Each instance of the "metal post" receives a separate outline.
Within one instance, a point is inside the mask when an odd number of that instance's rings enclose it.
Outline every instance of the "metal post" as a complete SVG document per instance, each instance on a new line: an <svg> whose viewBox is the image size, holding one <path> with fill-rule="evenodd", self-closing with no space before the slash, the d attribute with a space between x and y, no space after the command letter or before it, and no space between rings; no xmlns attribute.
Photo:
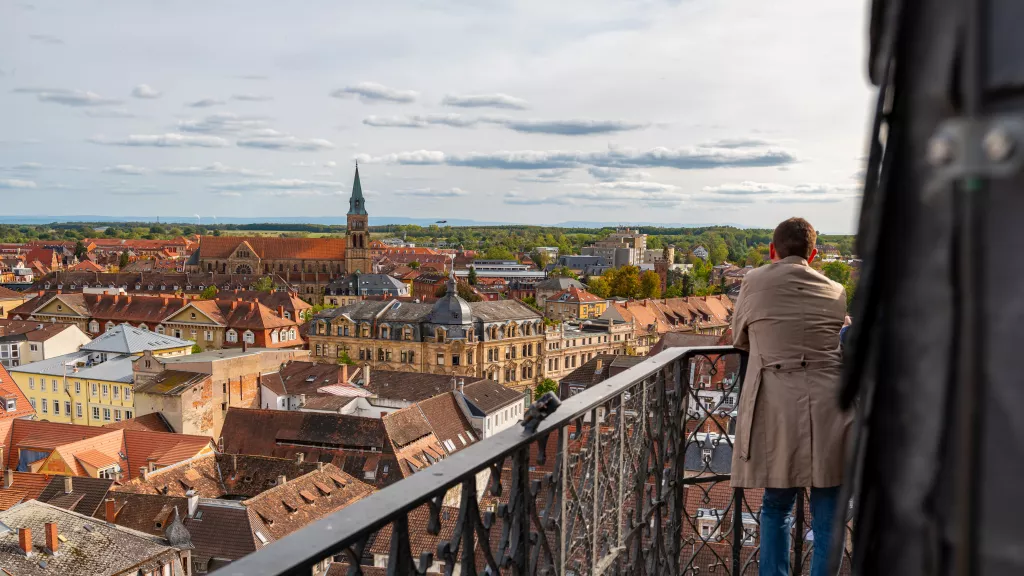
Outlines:
<svg viewBox="0 0 1024 576"><path fill-rule="evenodd" d="M617 524L616 529L618 533L618 547L624 546L623 525L623 521L625 498L625 490L624 486L625 478L625 457L626 443L625 436L626 418L625 391L620 397L618 418L619 436L619 455L618 470L619 474L618 479Z"/></svg>
<svg viewBox="0 0 1024 576"><path fill-rule="evenodd" d="M559 490L560 488L560 510L559 523L560 545L560 561L559 576L566 576L566 547L567 515L568 476L567 471L569 462L568 453L568 426L563 426L559 428L559 440L561 464Z"/></svg>
<svg viewBox="0 0 1024 576"><path fill-rule="evenodd" d="M793 547L794 560L791 566L791 574L794 576L800 576L802 572L804 532L804 500L806 496L804 489L800 488L797 494L795 524Z"/></svg>
<svg viewBox="0 0 1024 576"><path fill-rule="evenodd" d="M592 410L592 435L594 439L592 457L594 465L593 468L593 478L591 495L593 500L592 508L593 512L593 519L591 524L592 532L592 558L591 569L597 568L599 560L599 542L601 530L600 521L599 499L598 495L600 490L599 475L600 469L599 465L600 439L601 432L598 420L599 407Z"/></svg>
<svg viewBox="0 0 1024 576"><path fill-rule="evenodd" d="M733 500L734 504L733 515L733 524L732 531L733 535L732 548L732 561L731 572L732 576L740 576L741 571L740 562L741 551L745 534L743 529L742 514L742 509L744 496L744 492L743 488L733 488Z"/></svg>

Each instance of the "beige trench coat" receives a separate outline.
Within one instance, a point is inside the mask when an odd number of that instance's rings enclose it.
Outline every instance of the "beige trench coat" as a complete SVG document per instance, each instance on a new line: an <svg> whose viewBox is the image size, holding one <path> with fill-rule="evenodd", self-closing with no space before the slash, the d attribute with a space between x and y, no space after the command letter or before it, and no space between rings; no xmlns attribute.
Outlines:
<svg viewBox="0 0 1024 576"><path fill-rule="evenodd" d="M839 410L840 362L839 333L845 318L846 300L844 288L813 269L800 257L791 257L747 273L733 315L734 346L749 351L749 362L741 390L732 465L732 486L753 488L824 487L838 486L842 482L846 438L853 415Z"/></svg>

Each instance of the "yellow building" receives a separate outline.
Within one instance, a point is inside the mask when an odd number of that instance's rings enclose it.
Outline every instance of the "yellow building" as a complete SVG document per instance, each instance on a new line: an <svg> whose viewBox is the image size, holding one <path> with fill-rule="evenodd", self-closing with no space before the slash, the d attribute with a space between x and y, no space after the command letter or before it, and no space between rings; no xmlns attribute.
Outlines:
<svg viewBox="0 0 1024 576"><path fill-rule="evenodd" d="M570 286L570 287L546 299L545 304L545 317L556 320L580 320L598 318L604 313L608 305L607 301L585 290Z"/></svg>
<svg viewBox="0 0 1024 576"><path fill-rule="evenodd" d="M191 353L193 342L121 325L83 346L79 351L20 366L10 371L12 377L36 411L36 418L42 420L97 426L134 417L133 363L144 351L151 350L157 356L183 356Z"/></svg>

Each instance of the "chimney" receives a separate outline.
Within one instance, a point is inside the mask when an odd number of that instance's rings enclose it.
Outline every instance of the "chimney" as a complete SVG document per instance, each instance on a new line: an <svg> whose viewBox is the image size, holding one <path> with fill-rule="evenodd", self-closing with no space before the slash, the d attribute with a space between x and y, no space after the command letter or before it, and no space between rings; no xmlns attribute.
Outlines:
<svg viewBox="0 0 1024 576"><path fill-rule="evenodd" d="M246 352L248 348L248 343L243 336L242 347L243 352Z"/></svg>
<svg viewBox="0 0 1024 576"><path fill-rule="evenodd" d="M146 481L147 477L148 468L144 466L139 468L139 477L142 481Z"/></svg>
<svg viewBox="0 0 1024 576"><path fill-rule="evenodd" d="M64 494L71 494L73 491L73 483L72 476L66 476L64 479Z"/></svg>
<svg viewBox="0 0 1024 576"><path fill-rule="evenodd" d="M239 297L237 298L236 299L237 302L241 302L244 300L240 297ZM237 288L236 291L237 293Z"/></svg>
<svg viewBox="0 0 1024 576"><path fill-rule="evenodd" d="M602 358L598 357L597 360L595 368L595 372L596 374L600 374L602 370L603 365L603 361Z"/></svg>
<svg viewBox="0 0 1024 576"><path fill-rule="evenodd" d="M127 295L125 299L126 303L129 304L131 303L132 297L131 295Z"/></svg>
<svg viewBox="0 0 1024 576"><path fill-rule="evenodd" d="M277 486L280 486L286 484L287 480L286 476L284 475L279 475L277 478Z"/></svg>
<svg viewBox="0 0 1024 576"><path fill-rule="evenodd" d="M296 455L296 463L300 465L304 462L304 453L300 452L299 451Z"/></svg>
<svg viewBox="0 0 1024 576"><path fill-rule="evenodd" d="M19 546L26 556L31 556L33 549L31 534L31 529L27 528L20 528L18 532L19 534Z"/></svg>
<svg viewBox="0 0 1024 576"><path fill-rule="evenodd" d="M280 304L277 308L278 316L281 318L285 317L284 316L284 306Z"/></svg>
<svg viewBox="0 0 1024 576"><path fill-rule="evenodd" d="M235 310L237 306L237 301L231 301L230 309L233 310Z"/></svg>
<svg viewBox="0 0 1024 576"><path fill-rule="evenodd" d="M464 394L464 390L465 382L463 378L459 378L459 392L463 394Z"/></svg>
<svg viewBox="0 0 1024 576"><path fill-rule="evenodd" d="M48 522L44 524L45 529L46 545L52 555L56 555L59 545L57 524L54 522Z"/></svg>
<svg viewBox="0 0 1024 576"><path fill-rule="evenodd" d="M45 295L45 291L43 290L39 290L38 292L38 296L41 297Z"/></svg>
<svg viewBox="0 0 1024 576"><path fill-rule="evenodd" d="M362 368L363 374L363 387L368 389L370 382L370 369L369 364L365 364Z"/></svg>
<svg viewBox="0 0 1024 576"><path fill-rule="evenodd" d="M255 309L255 302L251 301L249 303L249 309L250 311L254 311Z"/></svg>
<svg viewBox="0 0 1024 576"><path fill-rule="evenodd" d="M105 521L109 523L114 523L116 519L116 503L114 498L107 498L105 501Z"/></svg>
<svg viewBox="0 0 1024 576"><path fill-rule="evenodd" d="M318 461L316 462L317 470L323 470L324 468L324 463L320 461Z"/></svg>
<svg viewBox="0 0 1024 576"><path fill-rule="evenodd" d="M238 468L237 454L232 454L232 468L233 472L237 472Z"/></svg>
<svg viewBox="0 0 1024 576"><path fill-rule="evenodd" d="M342 364L340 368L341 372L341 384L347 383L349 378L348 369L348 364ZM2 461L2 452L0 452L0 461Z"/></svg>
<svg viewBox="0 0 1024 576"><path fill-rule="evenodd" d="M199 495L193 490L188 490L186 493L188 513L188 517L193 518L198 508L199 500Z"/></svg>
<svg viewBox="0 0 1024 576"><path fill-rule="evenodd" d="M119 297L116 293L113 297L113 303L115 304L118 302L119 298Z"/></svg>
<svg viewBox="0 0 1024 576"><path fill-rule="evenodd" d="M13 478L13 474L14 470L10 468L6 468L4 472L4 489L12 487L14 476Z"/></svg>

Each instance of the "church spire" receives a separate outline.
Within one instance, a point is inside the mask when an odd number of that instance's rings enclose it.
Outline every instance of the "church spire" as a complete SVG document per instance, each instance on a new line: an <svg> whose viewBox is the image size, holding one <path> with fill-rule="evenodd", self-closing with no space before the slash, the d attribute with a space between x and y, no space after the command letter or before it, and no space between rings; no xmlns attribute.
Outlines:
<svg viewBox="0 0 1024 576"><path fill-rule="evenodd" d="M354 181L352 189L352 193L350 199L350 208L347 215L366 215L365 202L362 192L358 169L358 164L356 164L355 171Z"/></svg>

